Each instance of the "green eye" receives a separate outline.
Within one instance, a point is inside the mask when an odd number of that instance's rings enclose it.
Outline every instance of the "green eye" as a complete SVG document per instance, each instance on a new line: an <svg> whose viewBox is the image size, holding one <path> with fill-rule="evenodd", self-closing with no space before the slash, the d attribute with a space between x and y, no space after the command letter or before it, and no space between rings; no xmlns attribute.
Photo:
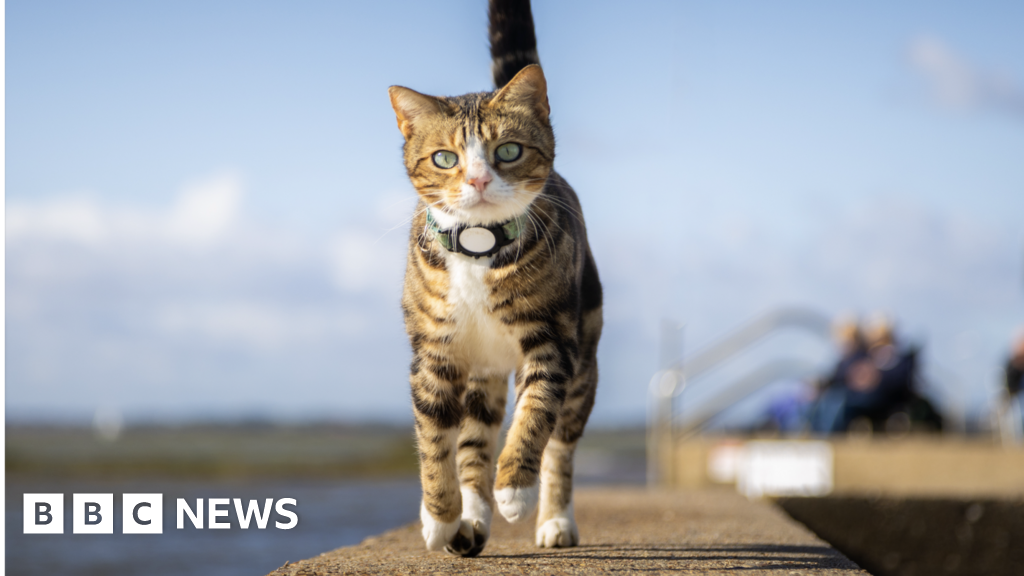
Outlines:
<svg viewBox="0 0 1024 576"><path fill-rule="evenodd" d="M497 158L501 161L506 162L511 162L518 159L521 155L522 149L520 145L516 143L507 143L498 147L496 151Z"/></svg>
<svg viewBox="0 0 1024 576"><path fill-rule="evenodd" d="M455 153L448 151L439 151L434 153L432 157L434 164L438 167L444 169L449 169L455 166L458 162L458 158Z"/></svg>

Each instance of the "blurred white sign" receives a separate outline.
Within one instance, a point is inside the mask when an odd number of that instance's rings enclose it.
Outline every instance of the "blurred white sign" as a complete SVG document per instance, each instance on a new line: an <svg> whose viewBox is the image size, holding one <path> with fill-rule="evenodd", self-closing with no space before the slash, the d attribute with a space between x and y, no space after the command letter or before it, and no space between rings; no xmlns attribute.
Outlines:
<svg viewBox="0 0 1024 576"><path fill-rule="evenodd" d="M764 496L819 496L829 494L833 487L833 452L829 443L817 441L752 441L745 444L742 458L736 471L737 490L749 498L756 498Z"/></svg>
<svg viewBox="0 0 1024 576"><path fill-rule="evenodd" d="M732 484L736 482L739 471L742 467L745 456L745 445L742 441L724 441L711 448L708 455L707 468L707 473L710 480L716 483Z"/></svg>

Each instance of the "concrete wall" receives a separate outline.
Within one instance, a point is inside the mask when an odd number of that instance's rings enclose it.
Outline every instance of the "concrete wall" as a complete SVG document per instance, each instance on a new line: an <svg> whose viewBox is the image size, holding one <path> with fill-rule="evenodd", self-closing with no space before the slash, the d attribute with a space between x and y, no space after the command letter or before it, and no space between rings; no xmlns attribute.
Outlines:
<svg viewBox="0 0 1024 576"><path fill-rule="evenodd" d="M826 441L832 450L832 494L877 494L911 496L1024 496L1024 449L1003 447L990 441L936 436L924 436L899 439L834 439ZM721 455L730 451L741 460L737 464L742 467L745 439L705 437L676 443L671 455L674 461L666 465L665 470L671 470L667 482L677 487L698 488L724 482L720 470L709 471L709 462L722 464ZM797 440L778 440L778 442L801 442Z"/></svg>

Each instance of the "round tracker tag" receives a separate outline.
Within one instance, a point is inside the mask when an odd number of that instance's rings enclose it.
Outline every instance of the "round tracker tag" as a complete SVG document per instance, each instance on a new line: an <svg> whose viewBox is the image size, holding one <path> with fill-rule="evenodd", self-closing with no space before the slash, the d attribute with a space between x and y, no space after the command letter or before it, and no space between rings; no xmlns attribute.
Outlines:
<svg viewBox="0 0 1024 576"><path fill-rule="evenodd" d="M494 248L497 243L497 239L493 232L485 228L479 227L470 227L461 231L458 240L460 245L467 250L476 253L485 253Z"/></svg>

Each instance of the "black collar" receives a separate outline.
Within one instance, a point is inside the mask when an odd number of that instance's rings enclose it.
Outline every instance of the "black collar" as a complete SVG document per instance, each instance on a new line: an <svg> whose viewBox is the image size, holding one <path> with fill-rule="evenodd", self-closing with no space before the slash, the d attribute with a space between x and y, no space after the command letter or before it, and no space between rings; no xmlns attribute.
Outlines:
<svg viewBox="0 0 1024 576"><path fill-rule="evenodd" d="M493 256L503 247L511 243L522 234L521 217L516 217L504 222L494 224L490 226L472 226L458 225L442 231L428 209L427 214L427 230L446 250L478 258Z"/></svg>

